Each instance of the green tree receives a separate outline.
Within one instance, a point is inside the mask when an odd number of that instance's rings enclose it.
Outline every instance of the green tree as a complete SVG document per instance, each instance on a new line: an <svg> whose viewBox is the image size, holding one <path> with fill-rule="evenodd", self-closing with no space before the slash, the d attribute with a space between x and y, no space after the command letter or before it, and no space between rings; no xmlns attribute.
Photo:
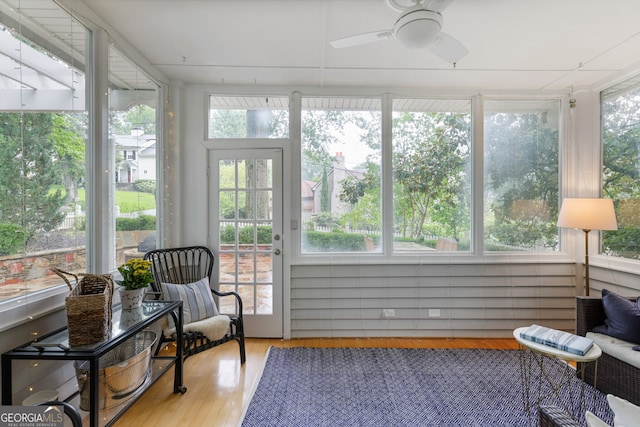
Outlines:
<svg viewBox="0 0 640 427"><path fill-rule="evenodd" d="M379 163L375 162L368 162L364 165L366 169L363 176L361 178L357 178L351 174L340 182L342 188L339 197L341 201L349 203L353 206L357 204L360 199L370 190L375 189L379 194L380 182L380 170Z"/></svg>
<svg viewBox="0 0 640 427"><path fill-rule="evenodd" d="M110 122L113 126L112 133L120 135L130 134L133 129L141 129L147 135L154 135L156 132L156 109L145 104L137 104L125 111L120 111L113 113Z"/></svg>
<svg viewBox="0 0 640 427"><path fill-rule="evenodd" d="M62 142L56 142L56 136L67 134L59 127L67 122L50 113L0 113L0 180L0 223L20 225L32 236L38 230L51 230L61 223L65 215L60 209L64 203L65 197L61 189L53 190L64 184L65 161L61 160ZM66 161L72 162L67 157Z"/></svg>
<svg viewBox="0 0 640 427"><path fill-rule="evenodd" d="M618 221L619 230L603 232L603 251L608 254L636 259L640 258L640 216L638 212L640 193L640 89L635 89L604 100L602 108L603 173L603 196L614 200Z"/></svg>
<svg viewBox="0 0 640 427"><path fill-rule="evenodd" d="M512 112L510 113L495 113L485 117L485 157L487 166L485 182L491 211L495 220L494 224L485 224L485 234L493 240L510 245L523 246L543 245L550 247L557 247L557 228L555 222L558 211L558 130L554 127L545 125L543 118L539 112ZM524 213L520 210L525 200L528 207Z"/></svg>
<svg viewBox="0 0 640 427"><path fill-rule="evenodd" d="M379 191L369 191L360 198L358 202L351 211L345 214L341 217L340 222L348 225L350 229L355 230L375 231L380 232L380 227L382 223L382 215L381 215Z"/></svg>
<svg viewBox="0 0 640 427"><path fill-rule="evenodd" d="M304 110L302 116L302 158L306 160L301 165L302 179L307 180L318 180L322 174L323 168L333 163L333 157L329 151L329 146L339 142L338 136L342 131L344 124L347 123L352 115L348 112L332 110Z"/></svg>
<svg viewBox="0 0 640 427"><path fill-rule="evenodd" d="M459 212L468 212L468 191L462 191L468 185L470 146L470 116L466 114L433 112L429 113L405 112L394 119L394 156L393 160L394 172L394 206L395 224L404 237L420 238L429 228L429 223L436 223L447 234L456 236L461 224L469 224L468 220L461 222Z"/></svg>
<svg viewBox="0 0 640 427"><path fill-rule="evenodd" d="M77 188L83 184L85 169L84 165L85 155L85 149L84 126L82 122L85 116L75 115L65 115L59 114L54 116L53 142L61 170L65 192L65 203L69 203L70 200L78 198Z"/></svg>
<svg viewBox="0 0 640 427"><path fill-rule="evenodd" d="M320 212L330 212L329 188L328 181L327 173L327 169L325 165L322 174L321 186L320 205Z"/></svg>

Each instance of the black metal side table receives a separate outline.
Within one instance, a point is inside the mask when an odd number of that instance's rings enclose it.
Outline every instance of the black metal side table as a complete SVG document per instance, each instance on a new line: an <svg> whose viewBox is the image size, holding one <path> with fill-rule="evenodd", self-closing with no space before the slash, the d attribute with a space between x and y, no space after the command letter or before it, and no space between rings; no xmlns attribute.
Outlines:
<svg viewBox="0 0 640 427"><path fill-rule="evenodd" d="M157 301L144 301L139 316L132 321L121 315L127 312L120 310L119 306L114 307L112 329L110 338L102 342L80 347L69 347L67 328L61 329L2 354L1 360L2 378L2 405L12 405L12 360L88 361L89 370L89 414L91 427L110 426L126 411L145 390L171 367L175 365L174 374L174 393L186 393L186 388L183 384L183 359L182 355L183 305L182 301ZM177 341L175 355L167 355L151 354L151 375L149 381L130 399L117 408L112 417L106 417L99 405L99 361L101 357L141 331L168 316L174 317Z"/></svg>

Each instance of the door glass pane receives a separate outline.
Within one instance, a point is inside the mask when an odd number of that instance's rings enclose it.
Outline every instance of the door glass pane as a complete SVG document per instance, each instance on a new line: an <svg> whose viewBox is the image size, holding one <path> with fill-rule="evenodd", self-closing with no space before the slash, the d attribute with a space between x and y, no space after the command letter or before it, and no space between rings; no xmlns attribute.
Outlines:
<svg viewBox="0 0 640 427"><path fill-rule="evenodd" d="M263 209L256 209L256 219L261 220L267 219L271 219L272 216L271 211L271 197L272 191L256 191L256 200L257 206L263 207Z"/></svg>
<svg viewBox="0 0 640 427"><path fill-rule="evenodd" d="M250 195L254 193L250 191L237 191L237 195L238 211L237 215L238 219L253 219L253 211L249 208L251 204L246 203L251 200Z"/></svg>
<svg viewBox="0 0 640 427"><path fill-rule="evenodd" d="M273 285L259 285L256 287L257 297L257 303L256 314L262 314L267 315L272 314L273 308L271 303L273 296Z"/></svg>
<svg viewBox="0 0 640 427"><path fill-rule="evenodd" d="M255 161L253 160L239 160L238 163L239 167L238 168L239 172L238 181L238 188L255 188L255 178L254 174L256 170Z"/></svg>
<svg viewBox="0 0 640 427"><path fill-rule="evenodd" d="M255 314L256 312L255 308L256 306L255 296L256 294L254 285L240 285L237 287L237 291L242 299L243 303L243 310L245 314Z"/></svg>
<svg viewBox="0 0 640 427"><path fill-rule="evenodd" d="M241 252L238 253L238 273L236 278L237 282L242 283L252 283L255 281L254 256L252 252L242 252L242 250L247 248L253 242L248 242L240 246ZM250 236L250 239L253 240L253 236Z"/></svg>
<svg viewBox="0 0 640 427"><path fill-rule="evenodd" d="M272 275L273 261L271 251L267 252L261 253L257 255L257 264L256 268L257 274L257 282L264 283L272 283Z"/></svg>
<svg viewBox="0 0 640 427"><path fill-rule="evenodd" d="M232 191L221 191L219 194L220 199L219 208L219 217L222 219L236 219L236 201L235 199L236 193Z"/></svg>
<svg viewBox="0 0 640 427"><path fill-rule="evenodd" d="M235 298L225 298L218 298L218 308L220 313L225 314L232 314L237 312L237 309L235 305ZM218 289L221 292L229 292L236 291L236 287L233 285L220 285ZM243 307L243 312L247 313L246 309L247 308Z"/></svg>
<svg viewBox="0 0 640 427"><path fill-rule="evenodd" d="M234 160L221 160L219 163L219 189L236 188L236 164Z"/></svg>
<svg viewBox="0 0 640 427"><path fill-rule="evenodd" d="M219 168L220 186L218 190L220 215L218 219L220 235L219 250L219 282L222 289L231 289L239 293L243 300L245 314L255 314L258 305L262 314L273 312L273 301L266 297L272 294L272 290L257 292L258 287L272 282L272 270L273 266L272 253L272 199L273 191L270 186L272 182L272 161L268 159L233 159L218 161ZM238 179L233 180L236 185L231 187L229 178L232 167ZM230 215L233 209L235 216ZM223 176L227 180L223 184Z"/></svg>

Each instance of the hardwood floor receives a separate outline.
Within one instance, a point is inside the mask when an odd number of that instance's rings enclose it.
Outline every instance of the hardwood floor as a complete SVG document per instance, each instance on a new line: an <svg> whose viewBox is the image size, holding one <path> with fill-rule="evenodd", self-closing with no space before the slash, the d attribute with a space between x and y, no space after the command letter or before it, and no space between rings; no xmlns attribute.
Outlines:
<svg viewBox="0 0 640 427"><path fill-rule="evenodd" d="M184 383L188 390L184 395L173 394L173 372L168 372L155 383L116 423L115 427L152 427L176 425L202 426L212 427L237 426L244 408L249 402L253 390L259 380L268 347L380 347L403 348L464 348L517 349L518 345L514 339L416 338L359 338L315 339L288 340L274 339L246 339L247 361L243 366L239 363L238 346L234 341L188 358L184 366Z"/></svg>

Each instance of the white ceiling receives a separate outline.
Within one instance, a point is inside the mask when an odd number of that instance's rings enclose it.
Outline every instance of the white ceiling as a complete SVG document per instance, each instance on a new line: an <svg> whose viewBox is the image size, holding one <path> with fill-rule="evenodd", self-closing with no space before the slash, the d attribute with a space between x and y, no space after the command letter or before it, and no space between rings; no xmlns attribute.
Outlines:
<svg viewBox="0 0 640 427"><path fill-rule="evenodd" d="M350 35L391 28L400 13L388 6L385 0L76 0L84 3L169 79L194 83L244 85L411 87L453 90L557 90L586 88L598 85L615 74L640 65L640 0L455 0L444 12L444 31L462 42L470 52L453 67L427 50L409 50L390 39L373 44L341 49L331 48L329 41Z"/></svg>
<svg viewBox="0 0 640 427"><path fill-rule="evenodd" d="M408 50L390 39L373 44L336 50L328 44L331 40L359 33L391 28L399 13L380 0L82 0L169 78L188 82L254 85L417 87L474 90L539 90L589 87L640 62L640 0L455 0L444 12L444 31L461 41L470 52L455 68L432 54L429 50Z"/></svg>

